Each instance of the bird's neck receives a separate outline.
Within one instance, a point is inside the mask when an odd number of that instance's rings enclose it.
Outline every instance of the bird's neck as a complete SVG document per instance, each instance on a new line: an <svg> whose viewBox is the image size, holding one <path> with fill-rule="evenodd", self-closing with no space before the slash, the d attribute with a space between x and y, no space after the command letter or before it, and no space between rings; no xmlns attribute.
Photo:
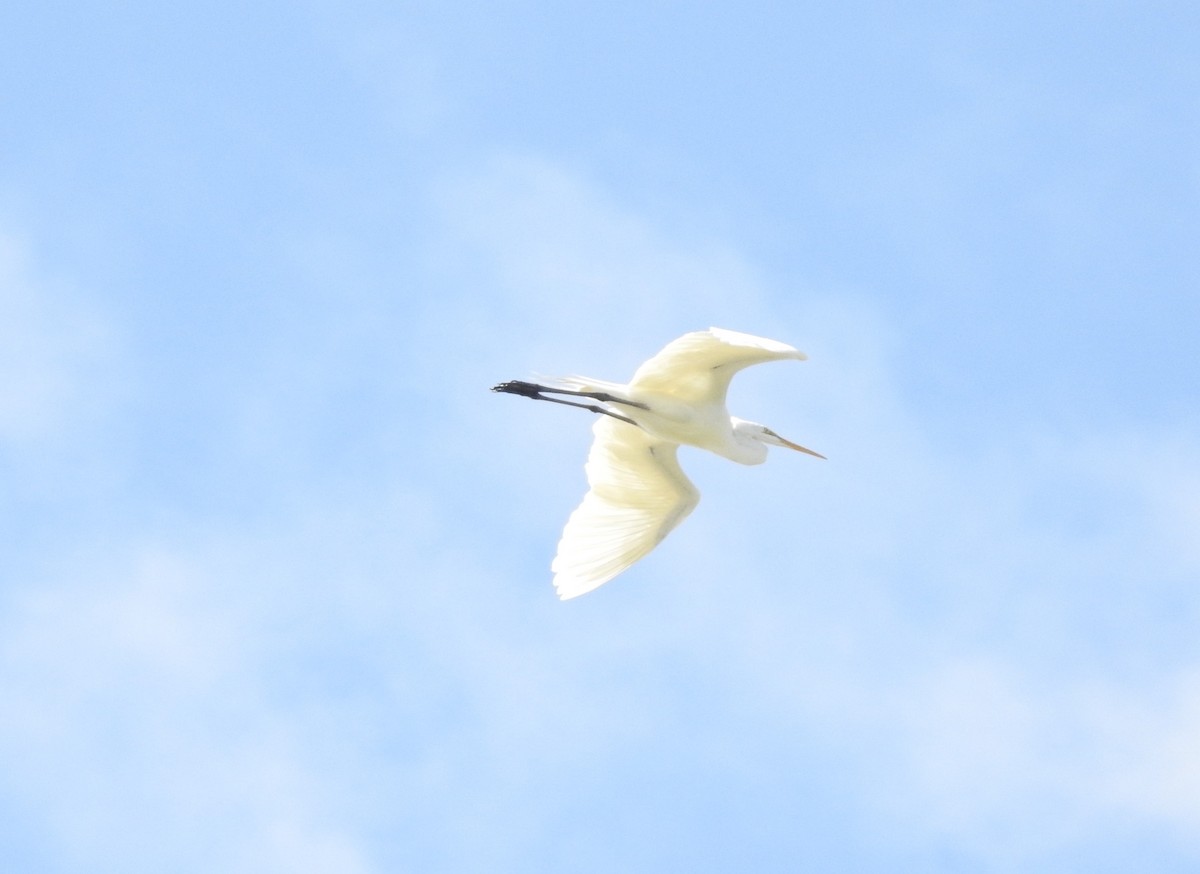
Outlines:
<svg viewBox="0 0 1200 874"><path fill-rule="evenodd" d="M767 456L767 448L756 436L761 427L754 423L731 416L730 439L720 448L713 448L714 452L740 464L755 465L763 463Z"/></svg>

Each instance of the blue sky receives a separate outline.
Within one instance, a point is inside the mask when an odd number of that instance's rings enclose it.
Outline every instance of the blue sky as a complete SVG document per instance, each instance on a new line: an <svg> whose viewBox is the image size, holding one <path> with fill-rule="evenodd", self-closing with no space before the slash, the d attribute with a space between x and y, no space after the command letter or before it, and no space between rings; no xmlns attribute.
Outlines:
<svg viewBox="0 0 1200 874"><path fill-rule="evenodd" d="M0 853L14 870L61 872L729 871L1026 872L1194 871L1200 863L1200 457L1196 339L1200 321L1200 13L1192 3L281 3L6 3L0 15L0 474ZM562 524L583 493L587 414L488 393L491 383L545 372L623 379L671 338L710 324L784 340L811 357L745 371L732 388L731 408L829 456L828 462L777 454L755 469L685 450L680 459L705 496L695 514L644 562L584 599L556 602L548 567Z"/></svg>

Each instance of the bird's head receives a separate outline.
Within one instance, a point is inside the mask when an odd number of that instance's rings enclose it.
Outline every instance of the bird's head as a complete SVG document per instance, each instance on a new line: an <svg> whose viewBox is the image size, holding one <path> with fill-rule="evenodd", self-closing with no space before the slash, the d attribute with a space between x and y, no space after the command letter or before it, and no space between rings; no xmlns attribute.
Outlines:
<svg viewBox="0 0 1200 874"><path fill-rule="evenodd" d="M757 460L761 462L766 456L765 444L784 447L811 455L824 460L824 456L812 450L785 439L769 428L760 424L732 417L732 422L735 439L748 449L754 447L761 449L761 453Z"/></svg>

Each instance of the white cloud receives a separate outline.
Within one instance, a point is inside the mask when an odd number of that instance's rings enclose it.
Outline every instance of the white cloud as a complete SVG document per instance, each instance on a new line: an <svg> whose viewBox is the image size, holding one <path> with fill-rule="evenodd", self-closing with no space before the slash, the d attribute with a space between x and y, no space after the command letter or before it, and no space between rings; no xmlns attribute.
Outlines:
<svg viewBox="0 0 1200 874"><path fill-rule="evenodd" d="M43 818L69 870L189 870L355 872L371 870L358 846L325 814L326 787L303 761L303 744L285 711L271 705L262 649L272 642L259 636L265 617L248 613L237 599L220 599L223 582L159 549L130 556L103 554L61 562L66 577L45 579L9 600L3 621L0 680L7 706L0 722L6 791Z"/></svg>
<svg viewBox="0 0 1200 874"><path fill-rule="evenodd" d="M64 429L87 421L110 396L113 388L106 372L114 349L110 327L96 314L62 287L62 283L39 274L26 245L16 236L0 231L0 441L23 445L57 436Z"/></svg>
<svg viewBox="0 0 1200 874"><path fill-rule="evenodd" d="M481 346L527 355L536 351L606 350L613 360L632 355L635 365L646 355L646 344L663 343L682 332L732 320L748 331L760 329L766 314L760 285L749 265L726 245L714 240L673 240L644 218L611 201L603 189L548 161L511 155L442 183L439 201L449 234L442 261L449 270L475 269L487 279L466 295L479 309L461 313L464 323L486 333L493 317L510 332L510 341L499 345L492 334Z"/></svg>

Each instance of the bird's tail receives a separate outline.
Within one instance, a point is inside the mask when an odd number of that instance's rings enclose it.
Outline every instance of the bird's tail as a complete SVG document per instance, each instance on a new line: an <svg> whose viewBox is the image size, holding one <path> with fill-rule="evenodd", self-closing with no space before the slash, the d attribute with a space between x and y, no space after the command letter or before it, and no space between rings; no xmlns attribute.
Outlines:
<svg viewBox="0 0 1200 874"><path fill-rule="evenodd" d="M627 387L619 383L593 378L574 375L561 377L551 377L538 374L536 377L539 381L551 386L571 391L588 392L601 392L620 396L627 393Z"/></svg>

